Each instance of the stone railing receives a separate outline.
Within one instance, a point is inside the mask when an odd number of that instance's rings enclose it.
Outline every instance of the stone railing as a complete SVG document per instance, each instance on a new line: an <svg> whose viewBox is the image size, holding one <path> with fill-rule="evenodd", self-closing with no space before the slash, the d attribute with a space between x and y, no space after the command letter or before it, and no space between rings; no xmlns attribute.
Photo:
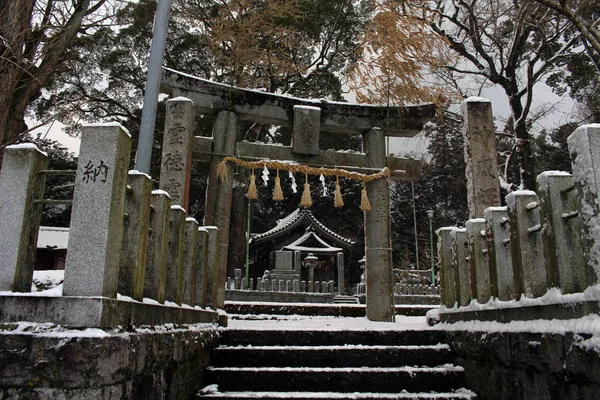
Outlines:
<svg viewBox="0 0 600 400"><path fill-rule="evenodd" d="M30 296L36 247L42 204L48 203L43 197L47 164L47 156L32 145L9 146L5 149L3 165L0 175L0 231L3 235L0 245L0 294L1 322L28 321L80 326L101 326L207 322L216 320L217 313L206 309L224 308L217 299L224 298L225 283L218 280L218 230L214 227L202 227L163 191L153 191L150 177L135 171L128 171L131 139L128 133L118 124L84 126L76 175L71 223L62 297Z"/></svg>
<svg viewBox="0 0 600 400"><path fill-rule="evenodd" d="M260 279L255 282L253 278L250 278L247 283L245 279L227 277L227 290L245 290L263 292L284 292L307 293L326 293L333 294L335 291L334 281L300 281L296 279L294 280Z"/></svg>
<svg viewBox="0 0 600 400"><path fill-rule="evenodd" d="M588 287L597 285L600 269L599 189L600 175L600 124L579 127L569 138L568 144L573 164L573 175L563 172L544 172L537 177L538 193L531 191L514 191L506 197L506 207L488 207L483 213L483 218L475 218L467 221L464 228L448 227L437 230L441 280L442 320L445 310L447 319L461 319L454 314L463 307L465 312L501 309L508 319L546 318L559 315L560 304L570 303L568 315L572 316L575 309L580 308L582 313L597 312L598 299L585 303L589 296L562 296L566 294L584 293ZM522 312L524 306L532 306L529 311ZM533 311L534 306L538 306L539 311ZM515 300L515 304L503 303ZM476 307L487 303L488 307Z"/></svg>

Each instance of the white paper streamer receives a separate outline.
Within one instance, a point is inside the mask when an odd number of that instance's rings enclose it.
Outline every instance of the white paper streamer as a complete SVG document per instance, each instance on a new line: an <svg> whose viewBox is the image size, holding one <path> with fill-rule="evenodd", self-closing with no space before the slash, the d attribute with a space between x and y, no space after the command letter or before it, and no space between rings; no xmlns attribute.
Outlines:
<svg viewBox="0 0 600 400"><path fill-rule="evenodd" d="M320 182L321 181L323 189L322 197L328 196L327 195L328 193L325 181L325 178L322 173L319 178Z"/></svg>
<svg viewBox="0 0 600 400"><path fill-rule="evenodd" d="M262 172L262 174L263 186L267 187L267 183L269 180L269 171L265 165Z"/></svg>
<svg viewBox="0 0 600 400"><path fill-rule="evenodd" d="M291 188L293 192L293 193L297 193L297 186L295 178L292 172L293 171L289 171L289 180L290 178L292 182L291 184Z"/></svg>

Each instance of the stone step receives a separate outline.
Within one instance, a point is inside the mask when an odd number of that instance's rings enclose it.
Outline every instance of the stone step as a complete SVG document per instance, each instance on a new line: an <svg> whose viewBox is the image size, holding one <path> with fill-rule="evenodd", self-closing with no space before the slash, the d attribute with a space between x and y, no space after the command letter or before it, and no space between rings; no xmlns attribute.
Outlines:
<svg viewBox="0 0 600 400"><path fill-rule="evenodd" d="M356 317L366 317L366 308L365 304L301 303L242 301L227 301L225 304L225 311L231 315L240 315L244 316L253 315L294 315L317 316ZM406 316L425 316L428 311L439 306L439 300L430 305L426 304L399 304L395 305L395 314Z"/></svg>
<svg viewBox="0 0 600 400"><path fill-rule="evenodd" d="M401 393L377 393L373 392L359 393L312 392L311 393L303 392L232 392L221 393L217 391L204 394L201 398L209 398L214 400L227 399L283 399L306 400L352 399L359 400L365 399L374 400L477 400L475 393L462 389L456 391L445 393L411 393L407 392Z"/></svg>
<svg viewBox="0 0 600 400"><path fill-rule="evenodd" d="M333 297L333 303L336 304L356 304L358 303L357 298L353 296L337 295Z"/></svg>
<svg viewBox="0 0 600 400"><path fill-rule="evenodd" d="M226 392L233 391L271 391L275 389L282 392L337 392L348 393L359 392L400 393L404 391L413 392L423 392L435 387L435 391L444 392L459 389L464 386L463 368L449 364L437 367L352 368L346 367L339 368L273 367L209 367L205 374L205 382L217 385L220 391Z"/></svg>
<svg viewBox="0 0 600 400"><path fill-rule="evenodd" d="M376 331L368 330L308 330L304 331L274 330L263 331L259 330L233 329L228 329L221 332L220 344L224 346L279 346L283 344L287 346L309 346L360 345L367 346L386 345L390 346L411 345L435 345L446 342L446 332L432 329L423 331L415 330L396 331L388 330Z"/></svg>
<svg viewBox="0 0 600 400"><path fill-rule="evenodd" d="M223 346L214 350L211 358L213 367L326 367L333 366L340 367L395 367L415 365L427 366L431 367L451 363L452 361L449 345L405 346L382 346L344 345L342 346L265 346L237 347Z"/></svg>

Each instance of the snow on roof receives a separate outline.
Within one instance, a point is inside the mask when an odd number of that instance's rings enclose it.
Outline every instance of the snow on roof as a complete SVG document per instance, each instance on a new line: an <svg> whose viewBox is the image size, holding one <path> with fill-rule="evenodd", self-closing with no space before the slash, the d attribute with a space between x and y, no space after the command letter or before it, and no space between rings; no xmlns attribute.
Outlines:
<svg viewBox="0 0 600 400"><path fill-rule="evenodd" d="M44 226L40 226L38 236L37 248L45 249L45 248L57 250L60 249L67 249L69 238L69 228L52 227Z"/></svg>
<svg viewBox="0 0 600 400"><path fill-rule="evenodd" d="M305 208L301 209L299 208L284 218L277 221L277 223L275 227L263 233L256 234L252 234L251 242L262 240L269 237L280 234L287 230L292 228L301 221L306 218L310 224L315 226L324 233L330 236L336 240L349 246L353 245L355 242L338 234L326 227L319 221L314 216L311 211Z"/></svg>
<svg viewBox="0 0 600 400"><path fill-rule="evenodd" d="M336 253L344 251L342 248L336 247L331 246L313 232L307 232L298 239L292 243L283 247L283 249L295 251L310 251L332 253ZM321 247L311 247L303 246L301 245L311 238L313 238L323 246Z"/></svg>

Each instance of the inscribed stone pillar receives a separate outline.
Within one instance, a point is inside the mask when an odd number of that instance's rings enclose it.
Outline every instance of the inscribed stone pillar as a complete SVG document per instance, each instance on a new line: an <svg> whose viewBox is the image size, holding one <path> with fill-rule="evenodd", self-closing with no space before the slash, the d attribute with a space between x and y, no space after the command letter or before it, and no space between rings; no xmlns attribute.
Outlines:
<svg viewBox="0 0 600 400"><path fill-rule="evenodd" d="M537 177L541 207L544 246L546 267L549 287L560 287L562 294L583 292L587 286L586 265L581 237L581 225L578 210L578 201L572 176L565 172L549 171L541 174Z"/></svg>
<svg viewBox="0 0 600 400"><path fill-rule="evenodd" d="M545 267L539 204L539 199L536 193L532 191L515 191L506 196L506 201L511 227L511 247L516 296L523 294L527 297L541 297L547 290L547 279Z"/></svg>
<svg viewBox="0 0 600 400"><path fill-rule="evenodd" d="M45 182L45 176L38 173L48 167L48 157L31 144L24 145L7 146L4 151L3 163L0 174L0 291L30 292L31 288L38 234L42 209L42 205L34 205L34 200L43 198Z"/></svg>
<svg viewBox="0 0 600 400"><path fill-rule="evenodd" d="M208 270L208 238L209 232L203 227L198 228L198 268L196 271L196 291L194 304L204 308L206 307Z"/></svg>
<svg viewBox="0 0 600 400"><path fill-rule="evenodd" d="M186 213L184 209L178 205L173 205L170 210L170 226L167 265L165 300L176 303L182 305L183 273L184 247L184 233Z"/></svg>
<svg viewBox="0 0 600 400"><path fill-rule="evenodd" d="M205 226L204 229L208 231L208 253L207 276L206 284L207 294L206 298L207 306L215 310L217 309L216 302L216 295L218 280L219 258L218 246L220 233L217 227L211 226Z"/></svg>
<svg viewBox="0 0 600 400"><path fill-rule="evenodd" d="M344 253L342 252L338 253L337 252L336 259L337 268L338 276L338 284L339 294L342 295L346 294L345 283L345 279L344 268L345 270Z"/></svg>
<svg viewBox="0 0 600 400"><path fill-rule="evenodd" d="M468 241L466 229L454 229L450 234L452 242L453 260L453 268L455 269L456 285L457 298L459 306L465 306L469 304L472 298L470 264L468 258Z"/></svg>
<svg viewBox="0 0 600 400"><path fill-rule="evenodd" d="M198 223L194 218L188 217L185 222L184 233L184 251L182 277L182 303L193 307L194 294L196 282L196 277L198 265Z"/></svg>
<svg viewBox="0 0 600 400"><path fill-rule="evenodd" d="M152 191L152 206L150 216L150 229L148 240L144 286L144 297L156 300L161 304L165 302L168 251L170 228L170 213L171 201L167 192L160 190Z"/></svg>
<svg viewBox="0 0 600 400"><path fill-rule="evenodd" d="M189 194L189 184L191 171L192 149L195 115L193 102L187 98L180 97L167 100L165 126L161 162L161 170L159 187L170 194L173 205L179 205L187 210Z"/></svg>
<svg viewBox="0 0 600 400"><path fill-rule="evenodd" d="M469 247L469 255L471 278L471 288L473 296L481 304L487 303L491 298L488 252L486 237L485 219L481 218L467 220L465 224L467 232Z"/></svg>
<svg viewBox="0 0 600 400"><path fill-rule="evenodd" d="M320 122L321 108L312 106L294 105L294 116L292 140L292 151L297 154L314 155L319 155Z"/></svg>
<svg viewBox="0 0 600 400"><path fill-rule="evenodd" d="M517 297L514 286L514 277L512 259L510 232L510 226L507 209L506 207L489 207L484 212L484 217L486 221L486 229L488 245L488 257L490 272L490 283L491 295L503 301L511 300Z"/></svg>
<svg viewBox="0 0 600 400"><path fill-rule="evenodd" d="M584 253L588 263L587 275L588 286L598 283L600 278L600 229L597 228L600 224L600 168L597 164L600 159L600 124L592 124L579 127L567 140L572 162L572 169L575 186L579 195L579 210L583 234Z"/></svg>
<svg viewBox="0 0 600 400"><path fill-rule="evenodd" d="M231 163L227 163L227 181L217 178L217 171L221 158L217 157L211 162L209 176L209 183L206 196L205 225L215 225L219 231L219 263L215 277L218 280L214 282L216 291L213 300L214 305L218 308L224 308L225 292L225 284L227 273L227 257L228 249L232 198L233 168ZM236 142L239 129L239 119L235 113L223 111L218 113L213 128L214 153L224 155L234 155Z"/></svg>
<svg viewBox="0 0 600 400"><path fill-rule="evenodd" d="M474 97L465 100L462 105L463 121L463 133L465 140L464 154L465 154L469 215L470 219L482 217L485 208L500 205L500 197L494 123L491 104L488 100Z"/></svg>
<svg viewBox="0 0 600 400"><path fill-rule="evenodd" d="M126 182L130 155L131 137L121 124L97 124L85 126L83 130L75 182L74 196L69 237L69 247L66 260L63 295L68 296L100 296L116 298L118 282L118 271L123 232Z"/></svg>
<svg viewBox="0 0 600 400"><path fill-rule="evenodd" d="M367 318L373 321L394 322L394 314L393 280L391 238L388 179L378 179L366 184L367 191L371 206L371 210L365 213L365 242L366 264L366 304ZM374 128L363 135L363 150L366 154L369 164L374 168L384 168L386 164L385 135L383 131L378 128Z"/></svg>
<svg viewBox="0 0 600 400"><path fill-rule="evenodd" d="M453 308L458 300L456 292L456 275L452 260L452 241L451 232L457 228L451 227L443 227L436 231L437 239L437 247L440 272L440 276L441 300L442 304L449 308Z"/></svg>
<svg viewBox="0 0 600 400"><path fill-rule="evenodd" d="M127 180L128 188L126 194L125 211L127 217L124 222L124 228L123 241L120 258L119 273L118 293L142 302L143 298L150 214L152 182L148 175L134 171L129 171Z"/></svg>

